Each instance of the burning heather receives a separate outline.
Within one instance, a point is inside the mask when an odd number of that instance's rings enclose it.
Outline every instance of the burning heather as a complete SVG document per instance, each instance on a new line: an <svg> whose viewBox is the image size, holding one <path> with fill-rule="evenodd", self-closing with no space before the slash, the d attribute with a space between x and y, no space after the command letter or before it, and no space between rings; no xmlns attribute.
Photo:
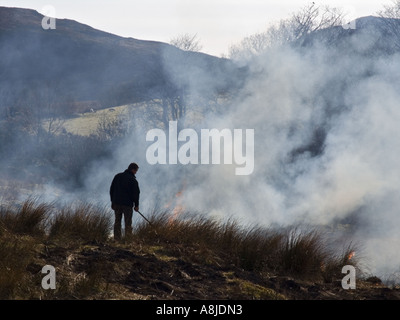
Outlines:
<svg viewBox="0 0 400 320"><path fill-rule="evenodd" d="M112 220L106 209L93 205L81 204L58 207L33 200L23 202L21 208L15 207L3 208L0 212L0 252L3 259L0 265L0 299L7 299L149 299L176 300L180 299L221 300L232 300L343 299L362 300L377 297L381 299L399 299L398 290L388 288L375 277L354 277L360 270L358 261L348 259L355 247L351 245L344 250L332 250L321 232L312 228L287 227L283 228L243 227L233 220L224 222L187 212L171 220L171 213L153 212L148 221L142 220L136 224L132 234L117 243L111 238ZM346 286L354 285L356 280L358 290L351 290ZM352 271L346 275L339 271L344 269ZM342 287L337 285L342 278Z"/></svg>
<svg viewBox="0 0 400 320"><path fill-rule="evenodd" d="M243 47L230 60L182 50L166 44L122 38L87 29L72 21L57 21L58 42L38 32L32 34L27 31L18 37L3 21L2 28L11 33L2 49L3 65L11 70L9 78L3 79L0 93L1 187L2 207L18 203L33 195L59 208L80 201L105 208L110 208L109 187L115 174L124 170L132 160L141 166L137 176L141 191L141 213L168 212L155 218L152 224L163 226L156 231L161 238L154 240L150 226L140 224L141 216L135 215L136 235L145 234L149 241L171 243L177 238L171 257L188 243L195 244L186 254L193 258L200 251L204 260L218 266L221 258L214 252L225 252L233 258L224 262L250 271L271 262L285 269L285 275L301 273L291 259L298 259L299 265L320 275L319 280L334 281L343 264L364 261L363 273L396 283L399 279L392 279L400 269L399 198L400 169L398 165L400 129L400 54L393 34L382 31L388 21L381 17L358 18L350 29L330 24L296 38L275 34L277 40L256 53ZM310 227L323 232L330 250L341 250L349 242L358 244L357 250L351 248L334 261L325 259L325 252L316 252L315 260L309 261L296 250L317 250L320 243L314 233L300 236L291 232L264 237L264 233L238 231L239 238L230 238L229 219L248 225L289 230L295 226ZM96 108L104 110L95 131L86 136L68 132L64 121L101 113ZM39 71L45 60L58 67L49 71L48 78L30 82ZM221 246L211 253L205 242L197 241L203 237L211 242L222 239ZM36 13L24 20L16 10L16 20L31 23L43 17ZM197 228L191 229L189 212L201 212L203 218L194 219ZM182 278L195 277L188 269L179 271ZM193 240L190 236L194 230L206 232ZM272 251L262 256L265 242ZM126 112L117 116L115 110L123 107ZM49 54L37 61L38 52ZM276 26L266 34L280 31ZM268 265L267 271L275 270L273 265ZM254 252L245 249L254 245ZM279 252L279 261L272 260Z"/></svg>

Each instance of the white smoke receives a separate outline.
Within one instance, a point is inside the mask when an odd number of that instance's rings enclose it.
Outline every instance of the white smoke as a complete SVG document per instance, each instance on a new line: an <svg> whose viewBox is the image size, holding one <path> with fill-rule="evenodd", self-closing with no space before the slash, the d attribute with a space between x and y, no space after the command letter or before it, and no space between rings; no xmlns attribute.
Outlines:
<svg viewBox="0 0 400 320"><path fill-rule="evenodd" d="M255 170L251 176L234 176L231 166L213 165L192 167L185 177L175 177L168 182L188 180L184 193L184 204L187 209L205 212L222 216L233 216L242 221L268 225L273 224L288 225L300 222L321 225L329 225L355 215L357 219L352 222L353 238L363 244L368 265L373 273L384 277L400 268L400 256L397 249L400 242L400 234L397 230L400 220L397 210L400 206L400 168L397 164L400 153L400 107L400 79L396 71L400 66L400 55L372 58L356 52L345 54L335 49L315 46L303 52L288 48L271 50L250 63L252 75L241 95L236 98L228 112L218 118L212 117L204 124L210 128L249 128L255 130ZM313 142L315 131L321 129L326 133L321 151L315 154L306 149L302 152L292 153ZM353 41L353 47L358 48L357 41ZM153 179L149 183L161 180Z"/></svg>

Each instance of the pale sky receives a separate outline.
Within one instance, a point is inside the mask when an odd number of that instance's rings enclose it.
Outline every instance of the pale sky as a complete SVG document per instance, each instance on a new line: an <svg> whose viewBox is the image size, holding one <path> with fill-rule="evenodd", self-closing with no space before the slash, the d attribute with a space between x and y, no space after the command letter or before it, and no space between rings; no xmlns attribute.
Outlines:
<svg viewBox="0 0 400 320"><path fill-rule="evenodd" d="M112 1L100 0L0 0L0 6L28 8L37 10L42 13L43 8L49 5L55 8L55 18L68 18L120 36L148 40L168 42L174 37L184 33L197 34L203 47L202 52L218 56L228 53L229 46L237 43L246 36L266 30L269 25L282 19L288 18L292 13L313 2L308 0L181 0L116 0ZM316 5L342 8L347 14L348 21L364 16L374 15L386 5L392 4L392 0L325 0L321 1L315 0Z"/></svg>

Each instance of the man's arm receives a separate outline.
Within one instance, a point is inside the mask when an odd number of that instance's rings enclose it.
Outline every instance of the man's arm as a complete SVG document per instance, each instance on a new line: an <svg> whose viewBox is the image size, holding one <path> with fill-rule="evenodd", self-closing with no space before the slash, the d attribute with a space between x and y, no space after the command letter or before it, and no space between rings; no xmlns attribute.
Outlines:
<svg viewBox="0 0 400 320"><path fill-rule="evenodd" d="M136 184L135 182L133 193L134 195L135 211L138 211L139 210L139 206L140 190L139 185L137 181L138 180L135 180Z"/></svg>
<svg viewBox="0 0 400 320"><path fill-rule="evenodd" d="M110 192L110 199L112 203L113 192L114 192L115 181L115 177L114 177L111 184L109 194Z"/></svg>

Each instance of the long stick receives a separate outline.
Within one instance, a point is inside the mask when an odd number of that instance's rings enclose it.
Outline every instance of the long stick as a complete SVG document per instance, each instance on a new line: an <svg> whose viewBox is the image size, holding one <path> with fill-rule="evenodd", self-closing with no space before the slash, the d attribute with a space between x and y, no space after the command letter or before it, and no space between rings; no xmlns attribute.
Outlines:
<svg viewBox="0 0 400 320"><path fill-rule="evenodd" d="M158 237L158 234L152 223L139 211L137 211L150 225L151 226L153 227L153 230Z"/></svg>
<svg viewBox="0 0 400 320"><path fill-rule="evenodd" d="M152 223L139 211L136 211L149 223L152 227Z"/></svg>

